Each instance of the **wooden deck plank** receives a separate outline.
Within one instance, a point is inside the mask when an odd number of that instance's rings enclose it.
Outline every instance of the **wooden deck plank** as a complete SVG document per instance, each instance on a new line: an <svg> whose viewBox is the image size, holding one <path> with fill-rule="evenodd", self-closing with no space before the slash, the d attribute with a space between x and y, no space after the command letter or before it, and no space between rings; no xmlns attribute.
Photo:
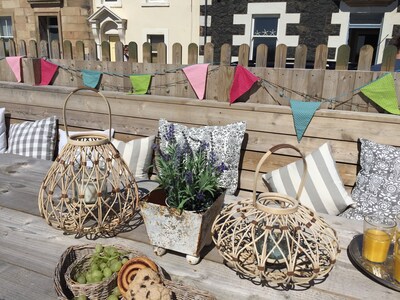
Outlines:
<svg viewBox="0 0 400 300"><path fill-rule="evenodd" d="M219 263L204 259L199 265L191 266L187 264L184 257L169 252L163 257L155 257L150 245L118 237L112 239L102 239L94 241L106 244L122 244L126 247L131 247L144 253L157 262L170 274L173 280L180 280L199 288L206 289L218 295L218 299L261 299L266 292L272 298L283 299L287 297L296 297L296 299L343 299L356 298L356 295L365 295L367 290L370 297L377 297L384 294L387 299L396 299L397 293L367 279L352 266L344 250L340 255L338 262L326 280L305 291L281 291L265 287L258 286L246 280L240 279L233 271ZM61 231L54 229L46 224L41 218L2 208L0 212L0 220L1 244L5 246L0 248L0 261L4 261L9 264L14 264L21 268L26 268L40 274L51 277L59 257L68 245L93 243L84 239L76 239L72 236L63 235ZM338 222L336 218L333 225L338 231L344 247L352 235L358 231L338 229ZM343 289L343 283L351 284L352 289ZM344 224L348 221L344 219Z"/></svg>

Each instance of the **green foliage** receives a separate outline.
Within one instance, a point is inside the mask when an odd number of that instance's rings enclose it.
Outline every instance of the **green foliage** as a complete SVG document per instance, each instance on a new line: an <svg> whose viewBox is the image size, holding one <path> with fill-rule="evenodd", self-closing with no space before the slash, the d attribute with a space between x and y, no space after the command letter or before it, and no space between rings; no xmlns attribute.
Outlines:
<svg viewBox="0 0 400 300"><path fill-rule="evenodd" d="M157 179L160 185L167 193L167 204L171 207L177 208L179 210L203 211L210 207L222 190L219 184L219 176L227 169L223 163L217 165L217 160L214 154L208 151L208 144L204 143L200 143L199 148L193 151L190 147L187 142L182 145L177 142L174 136L174 126L171 124L165 136L167 143L165 149L160 149L156 147L157 152L156 162L158 173Z"/></svg>

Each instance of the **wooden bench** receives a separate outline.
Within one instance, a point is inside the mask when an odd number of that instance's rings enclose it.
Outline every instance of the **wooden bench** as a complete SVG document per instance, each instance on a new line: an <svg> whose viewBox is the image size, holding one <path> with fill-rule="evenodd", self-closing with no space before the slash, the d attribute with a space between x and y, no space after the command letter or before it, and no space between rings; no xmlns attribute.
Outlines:
<svg viewBox="0 0 400 300"><path fill-rule="evenodd" d="M253 103L236 103L232 105L222 102L150 95L129 95L118 92L103 92L111 105L112 117L112 126L115 130L115 138L126 141L133 139L157 134L158 120L162 118L189 126L223 125L239 121L246 121L247 129L242 148L242 156L240 164L240 178L238 194L245 197L252 191L255 169L262 155L271 147L280 143L294 144L306 155L326 142L330 142L340 175L348 191L354 186L358 169L359 150L358 138L367 138L379 143L400 146L400 141L397 137L400 129L400 118L394 115L322 109L317 111L300 143L297 142L291 109L286 107ZM0 107L5 107L10 123L28 120L35 120L54 115L58 117L61 128L63 127L62 109L65 98L74 88L50 86L32 86L18 83L0 82ZM106 107L99 97L91 91L80 91L68 102L67 120L70 130L105 129L108 125ZM264 172L278 168L298 159L294 151L286 150L273 155L261 171ZM261 179L257 187L262 188Z"/></svg>

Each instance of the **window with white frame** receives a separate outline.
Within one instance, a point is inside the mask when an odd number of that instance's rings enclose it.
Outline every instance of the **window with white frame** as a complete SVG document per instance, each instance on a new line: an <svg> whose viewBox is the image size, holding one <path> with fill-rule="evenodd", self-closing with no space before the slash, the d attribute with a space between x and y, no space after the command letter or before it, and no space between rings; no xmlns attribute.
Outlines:
<svg viewBox="0 0 400 300"><path fill-rule="evenodd" d="M122 0L96 0L96 6L99 7L103 6L112 7L122 7Z"/></svg>
<svg viewBox="0 0 400 300"><path fill-rule="evenodd" d="M275 56L275 51L277 43L278 26L279 16L275 15L269 16L253 16L252 25L251 48L251 59L256 60L256 53L258 45L263 44L268 45L268 60L272 60Z"/></svg>
<svg viewBox="0 0 400 300"><path fill-rule="evenodd" d="M2 38L6 40L14 38L13 37L12 20L11 16L0 16L0 38Z"/></svg>
<svg viewBox="0 0 400 300"><path fill-rule="evenodd" d="M169 6L170 2L170 0L141 0L142 7L143 6Z"/></svg>

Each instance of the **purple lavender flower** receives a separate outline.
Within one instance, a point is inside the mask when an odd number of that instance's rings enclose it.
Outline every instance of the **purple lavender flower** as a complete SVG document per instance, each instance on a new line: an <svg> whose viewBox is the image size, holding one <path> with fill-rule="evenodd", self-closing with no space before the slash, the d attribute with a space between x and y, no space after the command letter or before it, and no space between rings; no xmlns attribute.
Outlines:
<svg viewBox="0 0 400 300"><path fill-rule="evenodd" d="M221 162L217 167L217 171L220 173L222 173L227 170L228 170L228 168L224 162Z"/></svg>
<svg viewBox="0 0 400 300"><path fill-rule="evenodd" d="M174 139L175 135L175 131L174 124L170 124L167 129L166 133L165 133L164 137L167 142L172 142Z"/></svg>
<svg viewBox="0 0 400 300"><path fill-rule="evenodd" d="M193 173L191 171L187 171L185 174L185 182L189 185L193 184Z"/></svg>
<svg viewBox="0 0 400 300"><path fill-rule="evenodd" d="M205 196L203 192L198 192L196 195L196 200L201 201L203 201L205 198Z"/></svg>
<svg viewBox="0 0 400 300"><path fill-rule="evenodd" d="M209 155L209 161L210 165L215 165L217 161L217 157L214 151L211 151Z"/></svg>
<svg viewBox="0 0 400 300"><path fill-rule="evenodd" d="M199 147L200 151L206 151L208 149L209 145L207 142L203 141L202 140Z"/></svg>

